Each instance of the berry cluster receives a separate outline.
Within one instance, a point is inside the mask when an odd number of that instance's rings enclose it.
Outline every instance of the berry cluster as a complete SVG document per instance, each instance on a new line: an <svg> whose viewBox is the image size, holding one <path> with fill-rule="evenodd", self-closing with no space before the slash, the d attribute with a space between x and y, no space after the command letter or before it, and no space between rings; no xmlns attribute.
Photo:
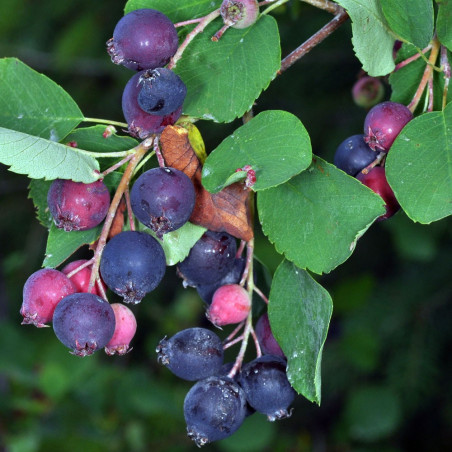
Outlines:
<svg viewBox="0 0 452 452"><path fill-rule="evenodd" d="M413 117L412 113L406 106L395 102L387 101L378 104L369 110L364 121L364 134L353 135L342 142L336 150L334 157L335 166L352 176L356 178L383 198L385 205L386 213L379 217L379 221L393 216L399 210L400 206L393 192L386 179L384 164L386 155L389 151L395 139L404 127Z"/></svg>

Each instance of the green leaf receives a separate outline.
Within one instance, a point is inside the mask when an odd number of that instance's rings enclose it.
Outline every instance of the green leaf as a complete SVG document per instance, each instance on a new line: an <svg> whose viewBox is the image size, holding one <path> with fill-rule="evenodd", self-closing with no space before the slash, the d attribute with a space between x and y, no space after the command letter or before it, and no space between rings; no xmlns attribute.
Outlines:
<svg viewBox="0 0 452 452"><path fill-rule="evenodd" d="M98 179L99 164L97 160L80 150L35 136L0 127L0 162L10 166L11 171L21 174L25 174L31 178L38 179L43 178L47 180L59 178L64 179L71 179L79 182L90 183Z"/></svg>
<svg viewBox="0 0 452 452"><path fill-rule="evenodd" d="M58 228L53 223L49 231L43 267L54 268L60 265L78 249L85 244L90 244L97 240L100 235L102 224L92 229L84 231L75 231L67 232Z"/></svg>
<svg viewBox="0 0 452 452"><path fill-rule="evenodd" d="M54 141L59 141L83 120L83 115L74 100L57 84L45 76L36 72L15 58L5 58L0 60L0 126L12 129Z"/></svg>
<svg viewBox="0 0 452 452"><path fill-rule="evenodd" d="M304 396L309 400L320 405L321 397L321 362L323 347L326 339L333 308L332 300L328 292L311 277L307 272L284 260L277 269L274 276L269 299L268 312L272 331L288 360L287 376L290 382L296 391Z"/></svg>
<svg viewBox="0 0 452 452"><path fill-rule="evenodd" d="M246 124L237 129L234 133L225 139L208 157L203 167L202 176L202 183L207 190L215 193L236 180L228 179L235 174L236 169L249 164L256 173L256 182L251 188L256 191L269 188L285 182L308 167L312 158L310 138L304 126L296 116L284 111L265 111L258 115Z"/></svg>
<svg viewBox="0 0 452 452"><path fill-rule="evenodd" d="M433 37L434 19L432 0L380 0L382 10L387 22L393 31L404 40L409 42L420 48L425 48Z"/></svg>
<svg viewBox="0 0 452 452"><path fill-rule="evenodd" d="M278 28L274 18L267 16L263 16L251 27L244 29L228 29L218 42L212 42L211 38L221 26L219 19L213 22L191 42L175 69L187 86L187 96L184 103L184 114L199 118L212 120L218 122L229 122L242 115L252 107L254 102L263 90L266 89L280 67L280 49Z"/></svg>
<svg viewBox="0 0 452 452"><path fill-rule="evenodd" d="M36 214L37 218L42 225L48 229L50 228L53 222L52 217L48 209L47 200L47 194L52 181L47 181L40 179L31 179L29 186L29 198L31 198L36 209Z"/></svg>
<svg viewBox="0 0 452 452"><path fill-rule="evenodd" d="M395 39L389 32L388 26L384 17L378 0L336 0L336 2L346 9L352 21L352 41L356 55L362 64L364 70L371 76L381 76L390 73L394 68L394 63L392 53Z"/></svg>
<svg viewBox="0 0 452 452"><path fill-rule="evenodd" d="M399 134L391 148L386 161L386 173L387 179L404 211L412 220L422 223L427 224L452 214L452 104L448 104L443 112L436 112L426 113L411 120Z"/></svg>
<svg viewBox="0 0 452 452"><path fill-rule="evenodd" d="M257 197L259 217L264 233L275 246L278 252L283 253L288 260L293 261L299 268L307 268L316 273L329 272L347 259L354 250L358 238L362 236L376 218L385 212L382 199L358 181L316 156L309 169L282 185L259 192Z"/></svg>
<svg viewBox="0 0 452 452"><path fill-rule="evenodd" d="M64 141L67 142L73 141L77 143L77 148L87 150L93 152L115 152L126 151L131 149L138 145L138 141L131 137L113 134L107 138L102 137L106 127L105 125L95 125L97 126L80 128L74 130L69 135L65 137Z"/></svg>
<svg viewBox="0 0 452 452"><path fill-rule="evenodd" d="M436 26L437 33L439 41L444 45L452 52L452 0L437 0L438 8L438 12Z"/></svg>
<svg viewBox="0 0 452 452"><path fill-rule="evenodd" d="M150 0L129 0L125 6L125 15L133 10L143 8L151 8L160 11L169 17L174 23L186 20L202 17L220 7L222 0L192 0L186 1Z"/></svg>

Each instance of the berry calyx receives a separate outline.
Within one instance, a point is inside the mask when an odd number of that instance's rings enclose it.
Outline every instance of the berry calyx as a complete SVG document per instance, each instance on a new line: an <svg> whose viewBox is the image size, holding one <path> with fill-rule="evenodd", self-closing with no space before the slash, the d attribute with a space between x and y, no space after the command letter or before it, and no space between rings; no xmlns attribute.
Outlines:
<svg viewBox="0 0 452 452"><path fill-rule="evenodd" d="M388 152L395 139L406 124L413 118L413 114L404 104L388 101L376 105L370 110L366 116L364 123L364 127L365 141L373 151L378 150Z"/></svg>
<svg viewBox="0 0 452 452"><path fill-rule="evenodd" d="M224 0L221 5L220 9L220 13L225 24L234 28L241 29L249 27L256 22L259 14L259 6L257 0Z"/></svg>
<svg viewBox="0 0 452 452"><path fill-rule="evenodd" d="M120 303L114 303L110 305L114 312L115 318L115 329L112 337L106 345L105 348L105 352L109 355L123 355L127 353L131 350L130 343L136 333L137 325L136 319L132 311L126 306Z"/></svg>

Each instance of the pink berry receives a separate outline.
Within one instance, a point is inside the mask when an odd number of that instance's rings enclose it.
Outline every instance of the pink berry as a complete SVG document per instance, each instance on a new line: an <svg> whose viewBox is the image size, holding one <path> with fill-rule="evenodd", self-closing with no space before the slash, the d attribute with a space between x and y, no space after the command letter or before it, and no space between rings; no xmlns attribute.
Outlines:
<svg viewBox="0 0 452 452"><path fill-rule="evenodd" d="M247 28L256 22L259 14L259 6L257 0L223 0L220 10L221 15L225 24L233 27L239 29Z"/></svg>
<svg viewBox="0 0 452 452"><path fill-rule="evenodd" d="M75 285L60 271L48 268L44 268L37 271L30 276L25 283L23 290L23 301L20 312L24 318L22 324L32 324L38 327L43 327L52 320L54 311L57 304L65 297L77 291Z"/></svg>
<svg viewBox="0 0 452 452"><path fill-rule="evenodd" d="M212 299L212 303L208 309L207 316L214 325L219 326L238 323L246 319L250 311L251 305L250 297L247 291L241 286L237 284L231 284L222 286L215 291Z"/></svg>
<svg viewBox="0 0 452 452"><path fill-rule="evenodd" d="M114 312L116 323L114 334L108 343L105 347L105 352L109 355L115 355L113 354L123 355L130 351L129 345L136 332L137 324L134 314L127 306L119 303L115 303L110 305L112 306Z"/></svg>
<svg viewBox="0 0 452 452"><path fill-rule="evenodd" d="M255 332L259 342L261 349L264 354L269 354L278 356L285 357L284 353L276 340L273 335L270 325L267 312L265 313L257 320L255 327Z"/></svg>
<svg viewBox="0 0 452 452"><path fill-rule="evenodd" d="M379 103L383 99L385 91L383 84L380 79L374 77L368 76L364 76L359 79L354 85L352 89L352 94L355 104L361 107L366 108L370 108L374 106Z"/></svg>
<svg viewBox="0 0 452 452"><path fill-rule="evenodd" d="M355 177L383 198L385 205L386 213L378 218L379 221L386 219L394 215L399 210L400 206L393 192L386 179L384 167L373 167L367 174L361 172Z"/></svg>
<svg viewBox="0 0 452 452"><path fill-rule="evenodd" d="M87 293L91 274L92 264L80 270L69 278L75 286L78 293ZM88 261L84 259L69 262L61 271L63 273L67 275ZM99 289L96 284L91 292L97 295L103 297ZM102 280L101 282L105 292L107 289L105 283Z"/></svg>

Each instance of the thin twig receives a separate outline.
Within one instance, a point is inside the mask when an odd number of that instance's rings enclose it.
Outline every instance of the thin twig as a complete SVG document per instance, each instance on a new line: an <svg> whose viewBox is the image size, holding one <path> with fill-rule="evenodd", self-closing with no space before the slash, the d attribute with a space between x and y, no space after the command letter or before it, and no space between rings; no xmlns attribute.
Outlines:
<svg viewBox="0 0 452 452"><path fill-rule="evenodd" d="M128 218L129 223L129 227L131 231L135 231L135 225L134 218L131 205L129 188L127 186L127 188L124 193L124 195L126 203Z"/></svg>
<svg viewBox="0 0 452 452"><path fill-rule="evenodd" d="M250 332L253 338L255 345L257 356L258 358L262 356L262 352L261 349L257 336L253 327L251 327L251 331Z"/></svg>
<svg viewBox="0 0 452 452"><path fill-rule="evenodd" d="M82 264L67 274L65 275L69 278L70 278L83 269L91 265L92 265L94 259L92 257L91 259Z"/></svg>
<svg viewBox="0 0 452 452"><path fill-rule="evenodd" d="M393 71L394 72L406 66L412 62L420 58L421 54L420 53L416 53L416 54L402 61L396 65ZM431 50L432 46L430 43L429 45L422 50L422 54L424 54L430 50Z"/></svg>
<svg viewBox="0 0 452 452"><path fill-rule="evenodd" d="M240 330L244 325L245 321L241 321L237 326L224 341L225 343L233 339L235 336Z"/></svg>
<svg viewBox="0 0 452 452"><path fill-rule="evenodd" d="M331 13L335 15L339 13L341 9L341 8L338 4L328 0L300 0L311 5L318 8Z"/></svg>
<svg viewBox="0 0 452 452"><path fill-rule="evenodd" d="M340 27L349 17L347 12L341 8L339 13L334 18L291 53L282 60L280 70L278 71L278 75L282 74L286 70L315 47Z"/></svg>
<svg viewBox="0 0 452 452"><path fill-rule="evenodd" d="M112 172L123 165L127 162L133 158L133 154L130 154L114 165L107 169L101 173L102 177L104 177L108 174Z"/></svg>
<svg viewBox="0 0 452 452"><path fill-rule="evenodd" d="M433 85L433 71L428 81L428 94L427 92L428 100L427 111L430 112L434 111L433 110L434 96Z"/></svg>
<svg viewBox="0 0 452 452"><path fill-rule="evenodd" d="M382 162L385 157L386 157L387 153L385 152L380 152L375 160L361 170L361 173L366 174L368 174L370 170Z"/></svg>
<svg viewBox="0 0 452 452"><path fill-rule="evenodd" d="M254 292L256 292L267 305L269 301L268 299L258 287L254 286Z"/></svg>
<svg viewBox="0 0 452 452"><path fill-rule="evenodd" d="M230 347L243 340L244 338L244 336L242 335L240 336L239 336L235 339L228 342L223 345L223 350L225 350Z"/></svg>
<svg viewBox="0 0 452 452"><path fill-rule="evenodd" d="M201 22L203 19L203 17L200 17L202 18L188 20L186 21L179 22L174 24L174 27L177 28L183 26L184 26Z"/></svg>
<svg viewBox="0 0 452 452"><path fill-rule="evenodd" d="M101 297L107 301L108 301L108 299L105 291L104 288L103 284L99 276L96 280L96 285L98 290L101 295Z"/></svg>
<svg viewBox="0 0 452 452"><path fill-rule="evenodd" d="M447 103L447 99L449 83L451 78L451 67L449 62L447 48L442 45L441 48L440 59L441 65L444 75L444 85L442 101L442 109L443 111Z"/></svg>

